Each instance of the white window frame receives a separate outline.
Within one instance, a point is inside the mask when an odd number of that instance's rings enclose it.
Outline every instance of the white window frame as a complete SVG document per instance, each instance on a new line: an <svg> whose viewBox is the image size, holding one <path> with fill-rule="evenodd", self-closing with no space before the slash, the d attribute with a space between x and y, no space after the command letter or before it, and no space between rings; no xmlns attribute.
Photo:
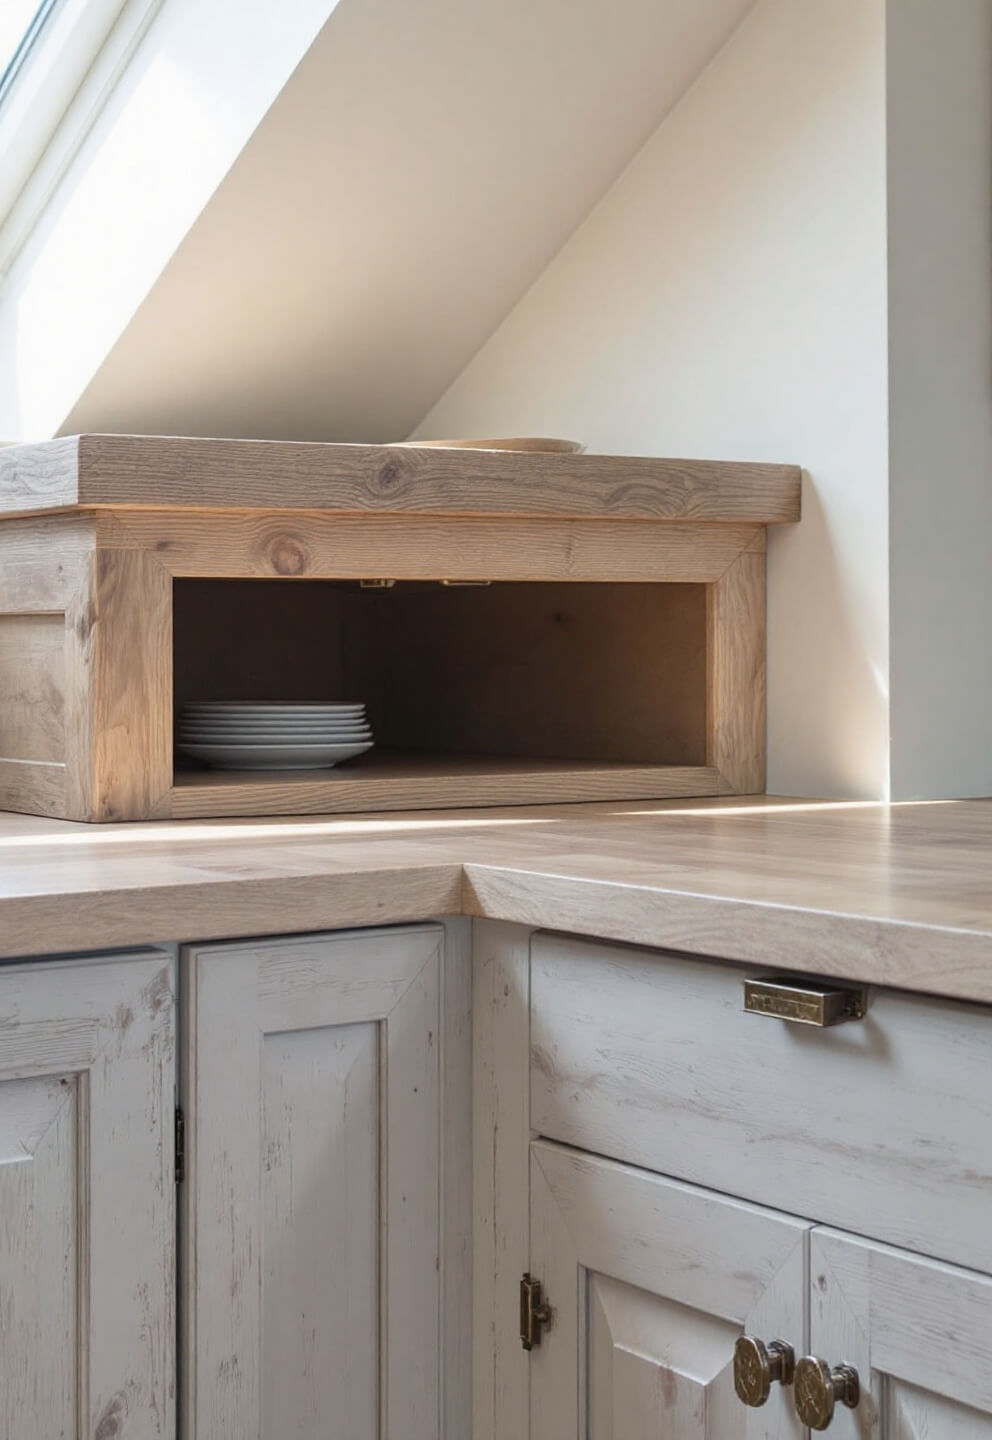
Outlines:
<svg viewBox="0 0 992 1440"><path fill-rule="evenodd" d="M163 0L60 0L47 17L11 79L0 106L0 281L8 270L82 144Z"/></svg>

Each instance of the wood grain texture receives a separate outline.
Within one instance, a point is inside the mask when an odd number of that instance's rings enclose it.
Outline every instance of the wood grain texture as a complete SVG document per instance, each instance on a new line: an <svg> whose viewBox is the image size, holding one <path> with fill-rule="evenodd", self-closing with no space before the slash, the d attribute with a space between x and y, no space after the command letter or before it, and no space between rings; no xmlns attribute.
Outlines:
<svg viewBox="0 0 992 1440"><path fill-rule="evenodd" d="M65 622L63 614L0 615L0 757L7 760L38 761L63 764L65 754Z"/></svg>
<svg viewBox="0 0 992 1440"><path fill-rule="evenodd" d="M260 1115L265 1149L261 1233L261 1436L319 1434L331 1414L344 1433L374 1435L378 1427L380 1370L376 1274L379 1243L379 1100L377 1027L373 1023L269 1034L263 1038ZM200 1263L211 1265L209 1246L200 1244ZM257 1358L237 1349L239 1364L252 1364Z"/></svg>
<svg viewBox="0 0 992 1440"><path fill-rule="evenodd" d="M769 512L754 497L789 491L789 468L398 447L331 446L84 436L75 449L26 456L23 482L11 470L10 494L56 497L58 466L71 469L84 512L7 520L0 529L0 555L9 559L0 586L0 617L24 630L24 615L65 615L65 645L56 703L25 702L24 675L8 675L13 748L6 759L55 761L51 731L66 735L62 816L95 821L422 806L654 798L738 792L763 776L763 691L753 681L763 662L763 607L754 603ZM342 776L251 778L173 774L174 708L188 698L337 696L350 690L366 699L380 746L446 752L443 765L391 773L376 757ZM53 811L55 790L20 773L0 804ZM353 582L400 576L421 581L370 599ZM461 592L439 588L436 580L497 580L491 588ZM473 776L458 757L469 754L500 757ZM539 591L500 576L542 581ZM260 511L266 485L276 511ZM590 762L565 773L557 760ZM710 586L703 619L699 589ZM239 593L216 585L227 576Z"/></svg>
<svg viewBox="0 0 992 1440"><path fill-rule="evenodd" d="M86 641L89 653L90 757L89 820L135 819L150 814L172 780L172 584L167 573L150 553L138 551L97 551L93 622Z"/></svg>
<svg viewBox="0 0 992 1440"><path fill-rule="evenodd" d="M992 1243L987 1224L988 1195L992 1184L992 1129L984 1079L992 1038L992 1010L884 993L873 994L866 1021L821 1031L743 1012L744 968L542 934L532 941L532 1116L535 1130L568 1144L855 1231L871 1222L871 1234L890 1243L992 1271Z"/></svg>
<svg viewBox="0 0 992 1440"><path fill-rule="evenodd" d="M797 1350L804 1346L807 1302L806 1224L741 1202L540 1141L531 1146L531 1270L543 1280L554 1314L553 1324L530 1357L530 1430L521 1433L561 1440L587 1434L599 1440L621 1440L658 1435L724 1440L731 1435L759 1440L800 1440L802 1432L787 1393L777 1387L758 1417L740 1407L732 1388L733 1343L742 1329L761 1336L794 1336ZM635 1332L640 1345L624 1345L624 1330Z"/></svg>
<svg viewBox="0 0 992 1440"><path fill-rule="evenodd" d="M79 501L79 437L67 437L40 444L26 444L0 448L0 513L25 513L72 506Z"/></svg>
<svg viewBox="0 0 992 1440"><path fill-rule="evenodd" d="M129 510L99 511L94 518L101 548L151 549L174 576L214 578L446 579L711 582L719 578L740 552L765 550L765 526L681 521L652 524L639 520L579 520L407 515L329 515L319 512Z"/></svg>
<svg viewBox="0 0 992 1440"><path fill-rule="evenodd" d="M373 751L361 761L324 774L302 771L273 777L263 772L177 771L174 786L150 812L156 817L181 819L208 816L343 814L375 810L417 809L430 805L443 807L578 802L609 798L637 800L649 797L719 795L726 787L718 772L703 766L628 765L481 756L437 756Z"/></svg>
<svg viewBox="0 0 992 1440"><path fill-rule="evenodd" d="M801 470L794 466L691 460L436 449L424 447L298 443L242 440L86 435L75 439L9 449L0 456L0 507L8 513L46 507L148 505L197 508L310 509L373 513L566 515L620 519L696 519L763 524L798 520Z"/></svg>
<svg viewBox="0 0 992 1440"><path fill-rule="evenodd" d="M184 768L152 814L175 817L255 813L355 812L368 809L715 794L729 787L706 765L706 602L704 586L601 583L501 583L479 588L413 584L372 592L350 583L179 580L174 585L175 704L196 698L323 699L362 698L378 742L374 752L335 772L248 775Z"/></svg>
<svg viewBox="0 0 992 1440"><path fill-rule="evenodd" d="M279 1427L310 1435L333 1408L346 1434L405 1434L412 1440L437 1440L441 1423L440 1362L441 1236L439 1040L442 932L437 926L200 948L184 952L188 1177L185 1215L184 1290L188 1298L184 1411L187 1434L262 1440ZM318 1110L309 1092L317 1085L324 1101Z"/></svg>
<svg viewBox="0 0 992 1440"><path fill-rule="evenodd" d="M62 762L34 761L0 758L0 799L8 811L64 819L68 810L67 797L66 766Z"/></svg>
<svg viewBox="0 0 992 1440"><path fill-rule="evenodd" d="M473 1346L473 1405L471 1433L473 1440L495 1440L528 1434L527 1399L529 1364L519 1342L517 1297L520 1277L529 1266L528 1146L530 1134L528 1068L529 1044L529 931L477 920L473 924L473 1191L474 1227Z"/></svg>
<svg viewBox="0 0 992 1440"><path fill-rule="evenodd" d="M815 1353L855 1366L862 1382L862 1399L854 1412L838 1407L832 1428L841 1440L860 1440L867 1434L891 1436L895 1440L988 1440L992 1433L992 1277L942 1264L831 1230L815 1230L811 1241L811 1345Z"/></svg>
<svg viewBox="0 0 992 1440"><path fill-rule="evenodd" d="M717 582L707 588L707 655L708 677L706 763L725 776L730 790L739 794L758 794L765 790L766 714L765 567L765 555L751 552L739 556Z"/></svg>
<svg viewBox="0 0 992 1440"><path fill-rule="evenodd" d="M0 1080L0 1292L4 1297L4 1383L0 1390L0 1433L11 1436L26 1432L57 1436L78 1433L80 1406L80 1335L77 1267L85 1242L84 1197L79 1194L77 1152L81 1147L79 1077L73 1073Z"/></svg>
<svg viewBox="0 0 992 1440"><path fill-rule="evenodd" d="M399 586L384 592L354 592L343 597L344 694L364 697L377 742L388 748L467 756L521 757L535 768L544 760L697 768L706 764L706 590L702 586L623 583L509 584L480 587Z"/></svg>
<svg viewBox="0 0 992 1440"><path fill-rule="evenodd" d="M72 566L93 553L96 541L97 517L95 513L46 513L18 518L4 515L0 511L0 554L4 562L0 569L0 584L6 584L10 567L23 566L28 574L53 575L57 579L62 569ZM47 608L61 608L56 604Z"/></svg>
<svg viewBox="0 0 992 1440"><path fill-rule="evenodd" d="M30 816L0 816L0 955L67 950L84 935L88 947L239 934L270 934L462 913L700 954L992 1003L992 895L988 882L992 837L992 802L902 804L825 802L765 796L325 817L88 827Z"/></svg>
<svg viewBox="0 0 992 1440"><path fill-rule="evenodd" d="M472 1435L473 1296L473 1010L472 922L468 918L458 917L444 921L440 987L441 1019L439 1064L441 1091L440 1149L441 1309L439 1314L441 1417L439 1440L463 1440Z"/></svg>
<svg viewBox="0 0 992 1440"><path fill-rule="evenodd" d="M50 517L49 521L14 521L0 527L0 736L0 803L5 809L80 819L88 814L89 669L85 649L92 600L93 526L83 518Z"/></svg>
<svg viewBox="0 0 992 1440"><path fill-rule="evenodd" d="M0 1387L0 1431L4 1436L83 1435L96 1439L129 1432L165 1440L175 1434L175 1190L171 1145L174 1085L174 966L171 957L157 951L108 959L9 967L0 972L0 1288L3 1299L4 1384Z"/></svg>

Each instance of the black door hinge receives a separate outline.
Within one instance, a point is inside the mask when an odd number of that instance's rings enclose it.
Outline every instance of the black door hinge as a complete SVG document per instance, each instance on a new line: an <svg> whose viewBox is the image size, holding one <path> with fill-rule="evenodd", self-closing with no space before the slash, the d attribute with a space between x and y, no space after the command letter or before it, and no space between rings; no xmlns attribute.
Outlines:
<svg viewBox="0 0 992 1440"><path fill-rule="evenodd" d="M175 1181L177 1185L183 1182L185 1178L185 1119L183 1109L177 1106L175 1110Z"/></svg>

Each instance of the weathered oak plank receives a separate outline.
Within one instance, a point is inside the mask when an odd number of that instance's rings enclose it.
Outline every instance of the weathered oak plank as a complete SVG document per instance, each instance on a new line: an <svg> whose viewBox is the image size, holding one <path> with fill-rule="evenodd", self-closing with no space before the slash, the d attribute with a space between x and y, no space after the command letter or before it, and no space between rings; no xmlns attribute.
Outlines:
<svg viewBox="0 0 992 1440"><path fill-rule="evenodd" d="M683 459L464 450L381 445L353 445L200 438L85 435L77 438L0 450L0 513L14 514L54 508L133 505L202 508L313 509L355 513L489 514L779 523L799 520L801 471L797 466Z"/></svg>

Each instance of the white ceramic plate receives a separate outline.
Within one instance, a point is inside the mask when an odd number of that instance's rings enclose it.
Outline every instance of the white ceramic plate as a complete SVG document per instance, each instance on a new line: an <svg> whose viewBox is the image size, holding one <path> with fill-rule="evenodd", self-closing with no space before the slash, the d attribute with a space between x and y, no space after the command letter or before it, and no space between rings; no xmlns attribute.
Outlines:
<svg viewBox="0 0 992 1440"><path fill-rule="evenodd" d="M251 717L198 714L183 713L179 723L218 726L222 725L234 729L253 729L270 727L285 728L297 728L316 726L366 725L368 721L364 713L336 716L266 716Z"/></svg>
<svg viewBox="0 0 992 1440"><path fill-rule="evenodd" d="M202 728L223 729L232 733L252 734L260 730L275 730L281 732L321 729L370 729L366 716L324 717L279 717L251 719L184 715L179 722L182 727L194 726Z"/></svg>
<svg viewBox="0 0 992 1440"><path fill-rule="evenodd" d="M371 743L374 738L370 730L308 731L297 733L264 732L249 736L211 730L183 729L179 732L179 743L207 744L240 746L279 745L322 745Z"/></svg>
<svg viewBox="0 0 992 1440"><path fill-rule="evenodd" d="M185 742L180 747L185 753L202 760L216 768L246 770L327 769L372 749L371 742L344 744L268 744L261 745L225 744L220 745Z"/></svg>
<svg viewBox="0 0 992 1440"><path fill-rule="evenodd" d="M221 733L250 741L255 736L265 734L288 736L311 734L323 735L327 734L363 732L370 733L371 729L367 722L361 720L337 722L271 722L248 725L216 721L187 719L180 722L180 730L202 732Z"/></svg>
<svg viewBox="0 0 992 1440"><path fill-rule="evenodd" d="M250 717L270 715L309 716L317 714L326 715L339 715L363 713L366 707L360 702L297 703L288 702L186 702L183 707L183 714L205 714Z"/></svg>

